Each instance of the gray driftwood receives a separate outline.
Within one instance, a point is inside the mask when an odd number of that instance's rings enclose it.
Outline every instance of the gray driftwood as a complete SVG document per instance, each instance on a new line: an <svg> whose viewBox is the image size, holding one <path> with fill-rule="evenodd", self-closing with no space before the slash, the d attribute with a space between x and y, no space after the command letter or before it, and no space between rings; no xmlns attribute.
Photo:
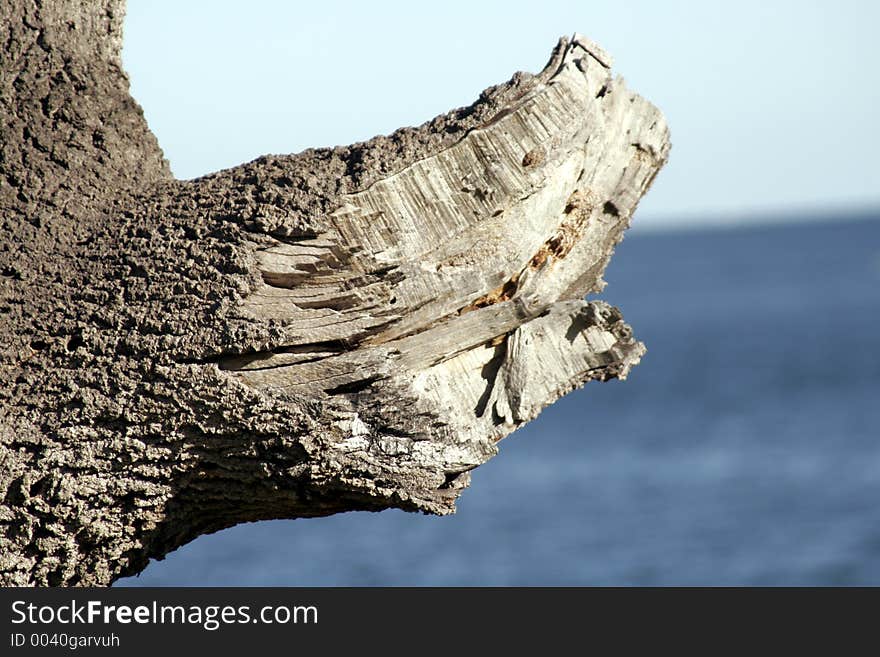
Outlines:
<svg viewBox="0 0 880 657"><path fill-rule="evenodd" d="M522 74L483 92L476 102L426 123L347 147L268 157L192 181L175 181L129 90L120 59L123 2L5 0L0 6L0 211L0 583L29 585L105 585L202 534L251 520L321 516L344 511L394 509L450 514L471 470L496 454L499 441L559 397L588 381L623 378L644 352L616 308L583 297L603 289L602 272L641 198L669 154L668 129L659 111L612 76L610 56L584 36L561 40L541 74Z"/></svg>

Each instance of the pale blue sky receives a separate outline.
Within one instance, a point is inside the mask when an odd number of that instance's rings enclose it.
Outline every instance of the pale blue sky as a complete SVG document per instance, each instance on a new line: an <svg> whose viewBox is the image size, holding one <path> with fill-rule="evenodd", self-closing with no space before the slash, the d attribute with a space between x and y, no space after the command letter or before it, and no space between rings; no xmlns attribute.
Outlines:
<svg viewBox="0 0 880 657"><path fill-rule="evenodd" d="M682 222L706 224L760 218L773 213L801 216L842 209L880 208L880 40L876 37L880 3L852 0L801 2L775 0L728 2L569 1L413 2L129 0L124 58L134 91L178 178L190 178L246 161L265 153L293 153L305 148L351 143L407 125L418 124L454 107L469 104L484 87L506 80L516 70L540 71L559 35L580 31L602 44L616 57L615 71L664 111L672 128L673 155L636 215L636 226L649 227Z"/></svg>

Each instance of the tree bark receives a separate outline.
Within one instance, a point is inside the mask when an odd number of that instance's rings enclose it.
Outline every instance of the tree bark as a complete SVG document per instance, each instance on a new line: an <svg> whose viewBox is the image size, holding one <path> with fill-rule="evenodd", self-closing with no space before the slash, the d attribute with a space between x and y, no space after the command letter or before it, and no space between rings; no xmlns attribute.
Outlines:
<svg viewBox="0 0 880 657"><path fill-rule="evenodd" d="M609 55L583 36L560 40L544 70L485 90L475 103L424 124L347 147L267 157L192 181L175 181L129 90L120 59L123 1L6 0L0 9L0 38L4 39L0 104L0 373L0 582L6 585L106 585L197 537L241 522L393 508L447 515L476 467L497 453L499 441L561 396L590 380L623 378L644 352L616 308L584 296L603 289L602 273L640 198L669 155L668 129L660 112L611 76Z"/></svg>

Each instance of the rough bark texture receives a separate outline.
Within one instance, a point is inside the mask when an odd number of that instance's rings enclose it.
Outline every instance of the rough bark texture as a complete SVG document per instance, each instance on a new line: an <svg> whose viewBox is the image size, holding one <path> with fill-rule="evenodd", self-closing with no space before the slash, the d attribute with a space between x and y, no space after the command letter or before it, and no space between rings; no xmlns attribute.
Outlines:
<svg viewBox="0 0 880 657"><path fill-rule="evenodd" d="M668 156L668 131L659 111L610 76L610 57L586 38L562 39L540 75L521 74L484 92L474 104L423 124L352 146L269 157L192 181L174 180L120 68L122 0L78 2L7 0L0 5L0 213L0 582L6 584L101 585L133 572L197 536L245 521L320 516L350 510L400 509L449 514L472 469L495 455L498 440L536 416L545 405L586 382L624 376L644 352L615 308L583 297L603 289L602 273L639 200Z"/></svg>

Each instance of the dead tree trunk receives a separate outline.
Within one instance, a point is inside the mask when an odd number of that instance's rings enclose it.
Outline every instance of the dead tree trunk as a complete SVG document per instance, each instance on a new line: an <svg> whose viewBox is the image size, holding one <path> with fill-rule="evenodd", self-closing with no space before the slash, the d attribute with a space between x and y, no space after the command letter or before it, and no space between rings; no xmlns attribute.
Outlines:
<svg viewBox="0 0 880 657"><path fill-rule="evenodd" d="M659 111L610 76L610 56L581 36L561 40L541 74L522 74L486 91L472 106L361 144L261 159L193 181L175 181L129 90L120 59L123 1L6 0L0 7L0 36L4 41L0 87L0 374L0 582L9 585L105 585L198 536L246 521L321 516L349 510L403 509L447 515L473 469L497 453L497 441L537 415L543 407L587 381L623 377L644 352L614 307L584 297L603 288L602 273L637 204L669 154L668 129Z"/></svg>

